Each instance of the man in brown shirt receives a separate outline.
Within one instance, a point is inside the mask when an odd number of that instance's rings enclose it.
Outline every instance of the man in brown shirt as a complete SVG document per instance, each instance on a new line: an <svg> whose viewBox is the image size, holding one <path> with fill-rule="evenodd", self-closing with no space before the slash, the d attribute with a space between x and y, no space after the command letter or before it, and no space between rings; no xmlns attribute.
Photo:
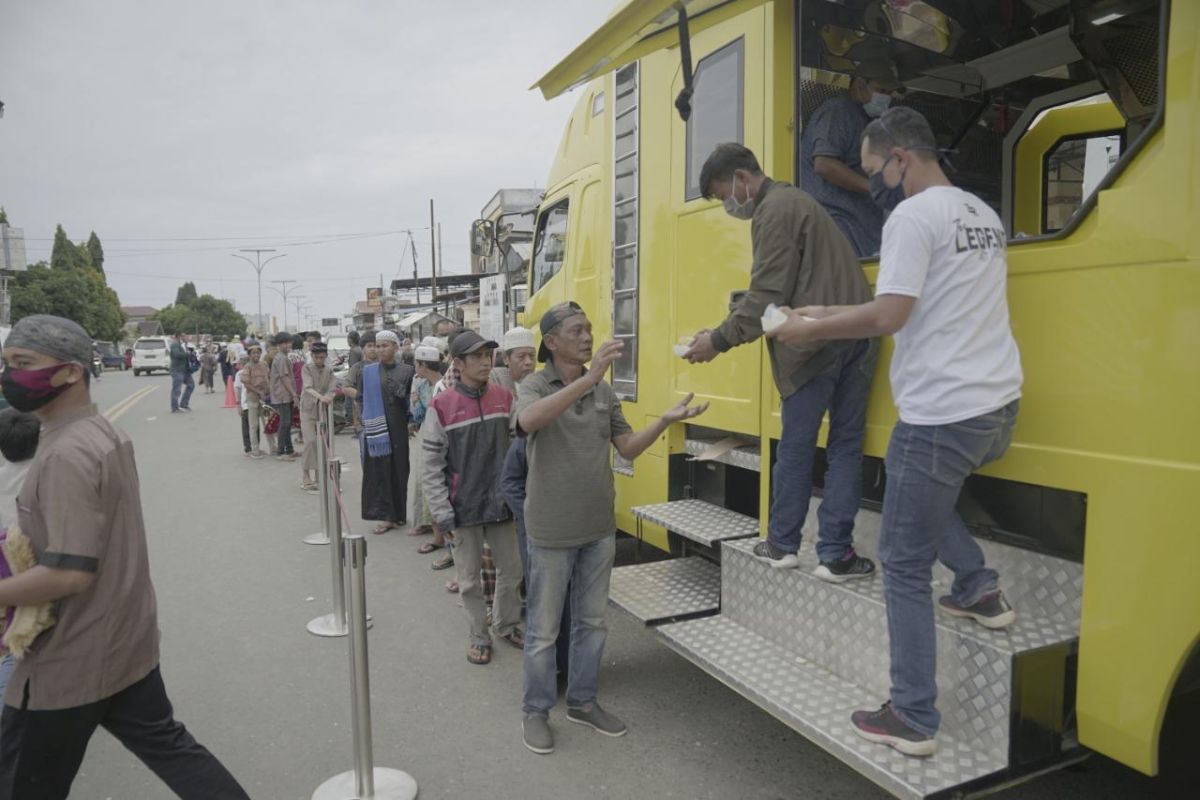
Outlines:
<svg viewBox="0 0 1200 800"><path fill-rule="evenodd" d="M874 563L854 552L853 528L861 494L862 442L865 430L866 407L878 349L876 339L788 346L774 340L767 343L775 382L782 397L782 435L772 473L773 488L767 539L755 545L755 556L774 567L798 567L798 552L813 485L813 463L821 423L828 410L830 422L826 445L828 465L819 516L816 577L835 583L874 575ZM733 347L754 341L763 334L761 319L767 306L852 305L871 300L871 292L852 246L825 209L805 192L764 175L753 152L738 143L719 144L701 169L700 184L704 197L722 200L729 215L750 221L753 256L749 289L717 329L698 331L685 357L692 363L707 363Z"/></svg>
<svg viewBox="0 0 1200 800"><path fill-rule="evenodd" d="M297 399L296 381L289 355L292 349L293 340L291 334L280 332L274 339L278 352L270 365L269 382L271 404L280 417L280 425L278 435L278 452L273 454L282 460L292 460L296 459L291 437L293 405Z"/></svg>
<svg viewBox="0 0 1200 800"><path fill-rule="evenodd" d="M261 448L261 425L262 404L270 397L269 368L262 358L262 345L256 341L252 341L247 348L248 360L242 367L242 384L244 388L248 422L252 443L251 457L260 458L264 455Z"/></svg>
<svg viewBox="0 0 1200 800"><path fill-rule="evenodd" d="M0 798L66 798L91 736L102 725L182 798L242 800L249 797L227 770L176 721L160 675L155 593L151 582L135 460L131 440L99 414L90 397L87 365L91 354L91 337L75 322L46 314L19 320L4 345L5 369L0 379L7 400L19 410L36 412L43 425L38 451L18 499L19 523L37 553L37 566L0 582L0 605L23 606L54 602L57 622L37 640L10 678L0 723Z"/></svg>

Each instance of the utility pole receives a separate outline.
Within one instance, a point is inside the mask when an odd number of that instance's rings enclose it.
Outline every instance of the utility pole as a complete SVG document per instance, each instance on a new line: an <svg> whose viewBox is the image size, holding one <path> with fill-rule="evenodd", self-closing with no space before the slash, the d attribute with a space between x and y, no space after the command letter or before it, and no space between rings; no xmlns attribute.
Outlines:
<svg viewBox="0 0 1200 800"><path fill-rule="evenodd" d="M436 228L434 212L434 201L431 197L430 202L430 219L431 223L430 227L431 239L431 264L432 276L431 281L432 301L436 306L437 296L437 263Z"/></svg>
<svg viewBox="0 0 1200 800"><path fill-rule="evenodd" d="M248 257L235 254L229 254L233 257L241 259L245 261L255 268L257 275L257 292L258 298L257 323L261 326L263 322L262 315L262 285L261 276L263 268L273 260L286 256L286 253L279 254L268 258L265 262L261 261L261 253L275 253L276 249L269 249L243 248L240 252L255 253L255 260L251 261Z"/></svg>
<svg viewBox="0 0 1200 800"><path fill-rule="evenodd" d="M284 288L282 290L271 287L267 287L281 295L283 300L284 316L284 329L286 330L288 325L287 304L288 294L300 288L299 286L294 286L289 289L287 285L298 282L293 279L289 280L279 280L271 281L271 283L281 284Z"/></svg>
<svg viewBox="0 0 1200 800"><path fill-rule="evenodd" d="M414 285L416 292L416 304L420 306L420 288L418 280L418 274L417 253L414 239L410 230L408 242L412 257L413 265L413 275Z"/></svg>

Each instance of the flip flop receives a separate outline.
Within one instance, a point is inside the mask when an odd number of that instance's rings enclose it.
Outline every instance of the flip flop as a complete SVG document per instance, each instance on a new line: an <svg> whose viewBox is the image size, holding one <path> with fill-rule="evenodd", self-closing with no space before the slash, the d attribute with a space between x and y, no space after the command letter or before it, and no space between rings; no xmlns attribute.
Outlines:
<svg viewBox="0 0 1200 800"><path fill-rule="evenodd" d="M457 580L451 580L446 582L445 586L445 590L450 593L459 593L460 588Z"/></svg>
<svg viewBox="0 0 1200 800"><path fill-rule="evenodd" d="M433 533L433 528L429 525L418 525L420 526L415 526L409 529L406 535L414 537L431 534Z"/></svg>
<svg viewBox="0 0 1200 800"><path fill-rule="evenodd" d="M374 528L372 532L377 535L385 533L390 530L394 529L396 526L390 523L381 523Z"/></svg>
<svg viewBox="0 0 1200 800"><path fill-rule="evenodd" d="M490 663L491 659L491 645L472 645L468 651L467 658L470 663L480 665L485 665Z"/></svg>
<svg viewBox="0 0 1200 800"><path fill-rule="evenodd" d="M452 557L445 557L437 561L436 561L431 564L431 569L436 570L443 570L448 569L454 566L454 561Z"/></svg>
<svg viewBox="0 0 1200 800"><path fill-rule="evenodd" d="M428 554L444 547L444 545L436 544L432 542L427 542L419 546L417 552L421 554Z"/></svg>
<svg viewBox="0 0 1200 800"><path fill-rule="evenodd" d="M515 629L507 634L500 637L501 639L517 649L523 649L525 641L524 639L523 632L519 629Z"/></svg>

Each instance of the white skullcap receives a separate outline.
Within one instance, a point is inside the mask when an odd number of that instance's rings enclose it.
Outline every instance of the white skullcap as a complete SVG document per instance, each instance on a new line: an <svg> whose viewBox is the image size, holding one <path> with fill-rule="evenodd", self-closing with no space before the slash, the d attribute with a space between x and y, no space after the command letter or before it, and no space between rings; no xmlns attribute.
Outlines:
<svg viewBox="0 0 1200 800"><path fill-rule="evenodd" d="M534 348L534 335L532 331L526 328L518 326L511 329L504 333L502 340L501 349L506 352L520 348Z"/></svg>
<svg viewBox="0 0 1200 800"><path fill-rule="evenodd" d="M427 336L421 341L420 346L427 347L433 347L439 351L439 353L444 353L448 351L448 344L446 339L433 336Z"/></svg>
<svg viewBox="0 0 1200 800"><path fill-rule="evenodd" d="M421 344L415 350L414 355L415 361L434 362L439 362L441 359L441 354L438 348L429 345Z"/></svg>
<svg viewBox="0 0 1200 800"><path fill-rule="evenodd" d="M383 342L390 342L398 346L400 345L400 340L398 336L395 332L386 330L376 333L376 343Z"/></svg>

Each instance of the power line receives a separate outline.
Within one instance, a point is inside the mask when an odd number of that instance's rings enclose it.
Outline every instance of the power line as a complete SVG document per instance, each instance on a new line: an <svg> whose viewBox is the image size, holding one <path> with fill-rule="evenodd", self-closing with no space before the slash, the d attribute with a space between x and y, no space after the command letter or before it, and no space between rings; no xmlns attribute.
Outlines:
<svg viewBox="0 0 1200 800"><path fill-rule="evenodd" d="M285 234L199 237L119 237L105 236L102 241L130 242L191 241L238 241L262 239L290 239L298 237L304 237L320 239L330 239L348 237L362 237L407 234L420 230L429 230L428 227L416 227L411 229L406 229L370 232L350 232L323 234ZM54 238L25 237L25 241L54 241Z"/></svg>

